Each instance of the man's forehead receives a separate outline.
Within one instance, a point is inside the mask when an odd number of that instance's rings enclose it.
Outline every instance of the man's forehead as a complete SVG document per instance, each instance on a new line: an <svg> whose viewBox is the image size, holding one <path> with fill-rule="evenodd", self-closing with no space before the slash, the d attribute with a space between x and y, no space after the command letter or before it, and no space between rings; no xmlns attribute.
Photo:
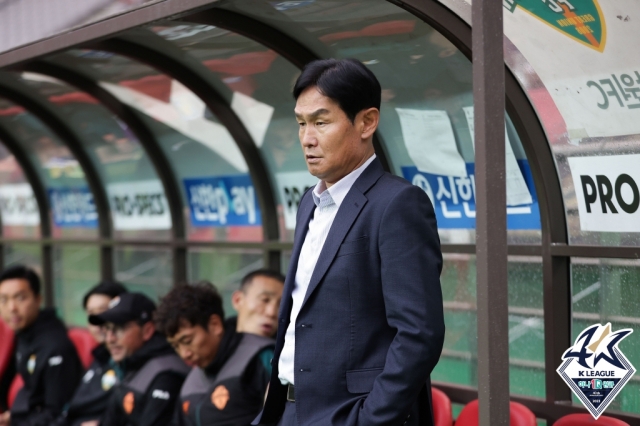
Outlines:
<svg viewBox="0 0 640 426"><path fill-rule="evenodd" d="M248 290L257 293L274 292L271 290L275 287L282 287L285 285L277 279L271 277L259 275L253 278L247 285Z"/></svg>
<svg viewBox="0 0 640 426"><path fill-rule="evenodd" d="M10 295L9 294L29 293L31 290L29 283L26 279L18 278L13 278L4 280L0 284L0 294Z"/></svg>

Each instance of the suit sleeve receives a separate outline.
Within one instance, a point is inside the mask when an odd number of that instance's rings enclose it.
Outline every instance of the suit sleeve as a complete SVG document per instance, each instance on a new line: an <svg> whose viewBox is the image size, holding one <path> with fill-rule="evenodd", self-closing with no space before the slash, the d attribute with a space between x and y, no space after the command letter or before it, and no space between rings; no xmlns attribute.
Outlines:
<svg viewBox="0 0 640 426"><path fill-rule="evenodd" d="M184 381L184 377L172 372L159 374L152 383L146 396L147 400L145 402L144 410L140 417L141 421L137 426L166 426L171 424L181 388Z"/></svg>
<svg viewBox="0 0 640 426"><path fill-rule="evenodd" d="M434 210L426 194L419 187L411 186L399 191L387 205L382 217L379 231L379 252L381 264L381 281L388 325L398 330L389 348L383 371L377 378L372 389L359 410L357 424L370 426L377 424L403 424L420 391L439 359L443 346L445 330L440 275L442 267L442 257Z"/></svg>

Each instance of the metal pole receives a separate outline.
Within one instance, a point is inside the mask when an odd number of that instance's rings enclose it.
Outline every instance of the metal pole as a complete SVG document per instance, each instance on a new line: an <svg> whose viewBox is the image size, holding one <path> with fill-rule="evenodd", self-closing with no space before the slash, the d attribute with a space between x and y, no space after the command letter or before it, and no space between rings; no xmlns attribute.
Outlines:
<svg viewBox="0 0 640 426"><path fill-rule="evenodd" d="M474 0L472 6L472 32L473 88L475 112L476 198L477 301L478 345L478 387L480 426L509 425L508 301L507 268L505 161L505 124L504 120L505 96L502 1L493 0Z"/></svg>

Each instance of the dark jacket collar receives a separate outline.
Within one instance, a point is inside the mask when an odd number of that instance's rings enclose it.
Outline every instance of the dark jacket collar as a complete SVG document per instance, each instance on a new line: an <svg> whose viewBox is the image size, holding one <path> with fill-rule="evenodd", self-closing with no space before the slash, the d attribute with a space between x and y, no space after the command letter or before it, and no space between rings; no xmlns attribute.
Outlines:
<svg viewBox="0 0 640 426"><path fill-rule="evenodd" d="M65 326L58 318L54 309L46 308L40 311L35 321L30 325L24 329L17 332L18 339L30 342L40 334L49 331L53 328L59 328L65 331Z"/></svg>
<svg viewBox="0 0 640 426"><path fill-rule="evenodd" d="M224 334L219 346L218 351L214 359L208 366L203 369L208 376L213 376L217 374L225 363L232 357L241 341L244 334L236 332L236 323L233 317L225 322L225 329Z"/></svg>
<svg viewBox="0 0 640 426"><path fill-rule="evenodd" d="M150 340L145 343L141 348L132 355L119 363L119 367L123 370L124 374L140 369L146 362L153 358L170 354L175 353L174 349L169 344L164 336L159 333L155 333Z"/></svg>

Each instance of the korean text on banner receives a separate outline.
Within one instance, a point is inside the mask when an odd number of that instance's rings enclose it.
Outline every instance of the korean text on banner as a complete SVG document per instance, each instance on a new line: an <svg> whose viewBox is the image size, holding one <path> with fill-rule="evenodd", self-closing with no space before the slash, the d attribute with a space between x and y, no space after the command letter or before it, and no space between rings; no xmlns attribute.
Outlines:
<svg viewBox="0 0 640 426"><path fill-rule="evenodd" d="M278 190L283 207L283 212L286 230L295 230L297 212L302 196L307 189L316 185L319 180L307 171L299 171L297 172L276 173L276 179Z"/></svg>
<svg viewBox="0 0 640 426"><path fill-rule="evenodd" d="M532 203L532 197L524 179L513 150L505 128L505 147L507 202L507 206L515 206ZM473 107L464 107L463 110L465 114L470 132L474 148L475 150L475 145L474 132L475 128L474 123L474 111Z"/></svg>
<svg viewBox="0 0 640 426"><path fill-rule="evenodd" d="M49 197L55 225L59 227L76 227L95 228L98 224L98 216L92 193L86 188L58 188L49 190Z"/></svg>
<svg viewBox="0 0 640 426"><path fill-rule="evenodd" d="M568 158L575 189L580 220L580 226L583 231L628 232L640 232L640 154L620 155L589 157L574 157Z"/></svg>
<svg viewBox="0 0 640 426"><path fill-rule="evenodd" d="M0 185L0 209L3 225L16 226L36 226L40 224L39 212L37 203L30 185L25 182L20 184L14 184Z"/></svg>
<svg viewBox="0 0 640 426"><path fill-rule="evenodd" d="M466 176L466 169L464 160L459 154L450 120L446 111L432 110L423 110L396 108L400 121L404 142L410 157L419 171L434 174L458 176Z"/></svg>
<svg viewBox="0 0 640 426"><path fill-rule="evenodd" d="M243 174L241 175L183 179L184 184L189 203L192 226L199 227L246 226L261 226L261 213L253 184L249 175Z"/></svg>
<svg viewBox="0 0 640 426"><path fill-rule="evenodd" d="M172 225L168 204L160 181L154 180L107 184L107 191L111 205L115 230L157 230L170 229Z"/></svg>

